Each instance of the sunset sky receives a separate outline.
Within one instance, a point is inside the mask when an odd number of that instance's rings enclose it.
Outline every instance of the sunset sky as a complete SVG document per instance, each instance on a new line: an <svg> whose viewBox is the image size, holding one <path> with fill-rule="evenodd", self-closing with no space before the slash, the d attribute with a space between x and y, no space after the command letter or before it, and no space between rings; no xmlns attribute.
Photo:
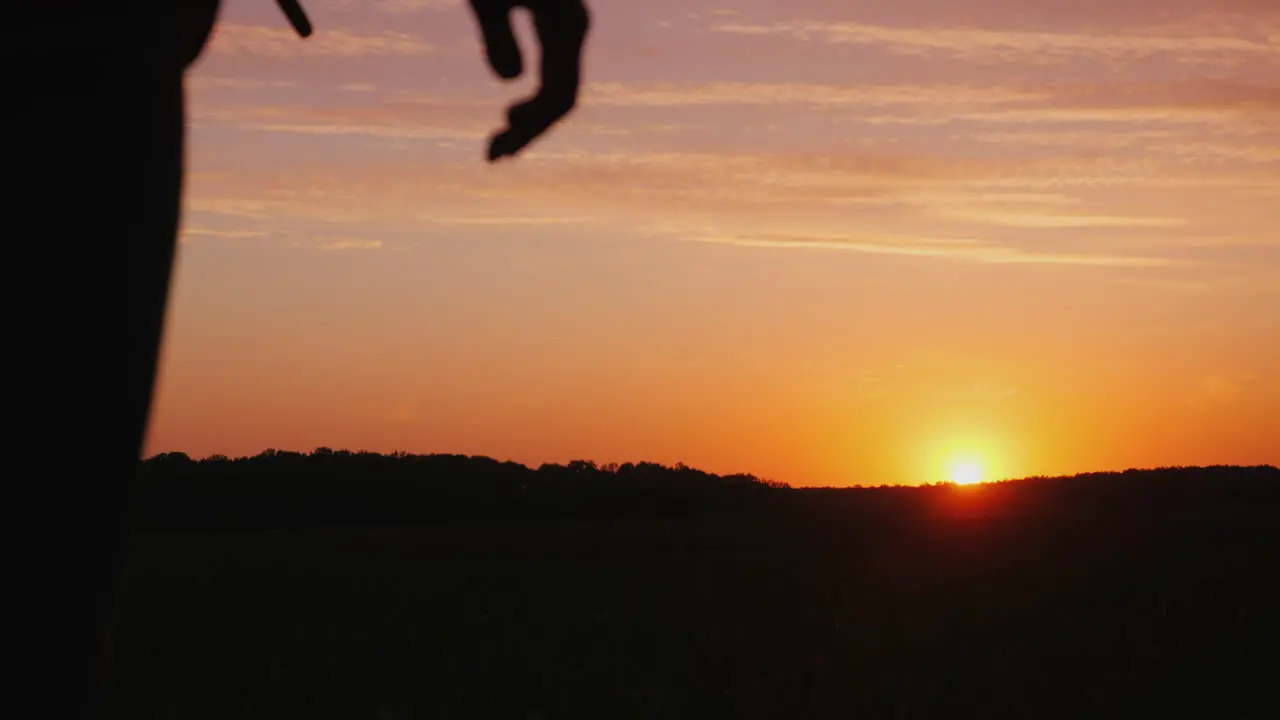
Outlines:
<svg viewBox="0 0 1280 720"><path fill-rule="evenodd" d="M1187 464L1280 464L1280 4L1273 0L596 0L580 109L517 160L486 165L485 138L503 123L505 104L532 91L532 79L502 85L485 66L471 13L460 0L304 0L317 32L301 41L270 0L226 0L215 37L190 77L189 186L149 453L180 450L195 456L332 448L480 454L523 462L681 462L713 472L748 472L800 486L937 482L962 460L979 464L988 478Z"/></svg>

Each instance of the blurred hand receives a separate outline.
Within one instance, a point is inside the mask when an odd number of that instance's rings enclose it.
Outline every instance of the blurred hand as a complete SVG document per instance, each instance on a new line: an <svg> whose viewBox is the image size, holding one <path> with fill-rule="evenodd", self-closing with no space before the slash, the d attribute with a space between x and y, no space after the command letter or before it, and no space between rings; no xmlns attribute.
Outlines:
<svg viewBox="0 0 1280 720"><path fill-rule="evenodd" d="M488 156L491 162L506 156L514 156L572 110L576 102L581 76L581 54L589 26L589 13L581 0L469 0L479 23L489 64L501 78L511 80L523 73L523 60L511 24L511 12L518 6L530 10L541 49L540 87L535 95L508 108L508 126L491 137Z"/></svg>

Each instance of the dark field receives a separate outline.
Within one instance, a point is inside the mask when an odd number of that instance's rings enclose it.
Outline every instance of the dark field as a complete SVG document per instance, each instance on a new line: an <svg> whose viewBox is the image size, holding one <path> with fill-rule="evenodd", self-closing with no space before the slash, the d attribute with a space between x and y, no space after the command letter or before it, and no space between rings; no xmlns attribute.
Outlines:
<svg viewBox="0 0 1280 720"><path fill-rule="evenodd" d="M986 487L799 491L747 483L726 488L713 476L698 475L691 483L589 492L528 477L522 492L542 500L479 503L473 494L414 526L382 495L389 519L381 529L367 511L343 528L308 489L314 511L306 516L234 512L248 495L220 506L184 475L186 502L147 503L147 484L125 579L109 703L114 716L133 718L688 718L1006 717L1039 718L1157 717L1280 718L1280 524L1280 470L1213 468L1009 483ZM665 499L646 505L607 500L631 492ZM623 473L594 470L586 483L619 482ZM697 483L716 485L714 492L681 494ZM368 497L369 484L353 483L350 497ZM198 517L175 508L222 507ZM415 490L414 501L429 506L428 492Z"/></svg>

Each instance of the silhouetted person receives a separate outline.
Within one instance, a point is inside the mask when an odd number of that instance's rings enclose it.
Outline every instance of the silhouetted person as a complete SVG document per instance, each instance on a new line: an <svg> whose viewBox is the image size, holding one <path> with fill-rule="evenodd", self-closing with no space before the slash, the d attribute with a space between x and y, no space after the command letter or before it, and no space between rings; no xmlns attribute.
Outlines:
<svg viewBox="0 0 1280 720"><path fill-rule="evenodd" d="M147 426L179 222L184 167L184 73L204 49L218 14L218 0L140 0L61 2L18 0L7 7L2 38L5 207L7 264L6 341L10 442L16 450L48 462L23 480L37 495L15 504L31 525L7 576L8 599L21 607L8 615L15 631L30 633L30 644L8 642L12 661L25 670L20 683L41 690L34 708L47 717L78 717L91 707L125 536L130 493ZM513 7L530 9L543 51L541 91L508 110L508 126L491 139L490 160L516 154L571 110L576 99L588 14L580 0L472 0L493 69L504 78L518 77L523 66L508 21ZM280 2L293 25L305 36L310 26L296 3Z"/></svg>

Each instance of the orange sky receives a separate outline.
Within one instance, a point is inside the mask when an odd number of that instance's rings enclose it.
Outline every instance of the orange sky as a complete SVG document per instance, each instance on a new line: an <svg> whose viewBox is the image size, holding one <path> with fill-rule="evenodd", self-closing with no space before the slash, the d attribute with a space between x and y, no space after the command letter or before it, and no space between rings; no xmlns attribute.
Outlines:
<svg viewBox="0 0 1280 720"><path fill-rule="evenodd" d="M227 0L216 36L193 74L189 188L165 353L148 452L254 454L266 448L475 453L532 464L573 460L682 462L716 472L746 471L798 485L908 483L943 480L952 461L971 456L991 478L1176 464L1280 464L1280 10L1272 0L842 0L597 2L581 109L515 163L484 164L485 139L529 82L504 87L487 73L468 11L458 0L309 0L314 38L297 40L272 2Z"/></svg>

